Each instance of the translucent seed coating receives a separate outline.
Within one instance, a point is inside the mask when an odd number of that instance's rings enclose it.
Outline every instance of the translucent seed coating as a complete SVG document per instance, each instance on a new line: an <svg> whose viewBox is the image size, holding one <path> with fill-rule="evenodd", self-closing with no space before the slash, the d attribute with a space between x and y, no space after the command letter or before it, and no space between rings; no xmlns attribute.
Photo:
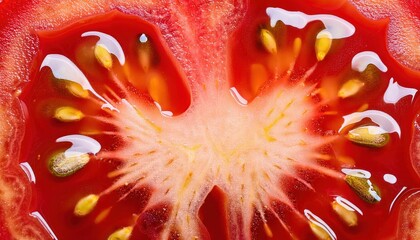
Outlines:
<svg viewBox="0 0 420 240"><path fill-rule="evenodd" d="M128 240L130 238L133 228L134 227L128 226L130 227L125 227L118 230L111 234L108 238L108 240Z"/></svg>
<svg viewBox="0 0 420 240"><path fill-rule="evenodd" d="M358 217L355 211L352 211L347 209L337 202L333 200L332 207L334 211L345 224L350 227L354 227L357 226L358 222Z"/></svg>
<svg viewBox="0 0 420 240"><path fill-rule="evenodd" d="M343 84L338 92L338 97L343 98L347 98L356 95L362 89L365 84L365 83L357 79L350 79Z"/></svg>
<svg viewBox="0 0 420 240"><path fill-rule="evenodd" d="M260 34L260 40L262 45L267 52L271 54L276 54L277 52L277 44L275 39L273 35L269 30L265 29L261 29Z"/></svg>
<svg viewBox="0 0 420 240"><path fill-rule="evenodd" d="M362 126L354 129L348 132L347 137L349 140L355 143L360 144L365 146L378 148L383 147L388 143L390 138L389 133L377 126Z"/></svg>
<svg viewBox="0 0 420 240"><path fill-rule="evenodd" d="M151 42L150 42L145 34L144 34L140 37L140 41L137 52L138 52L138 59L139 63L142 68L144 72L148 72L152 65L153 57L153 50Z"/></svg>
<svg viewBox="0 0 420 240"><path fill-rule="evenodd" d="M301 50L302 46L302 39L298 37L299 38L295 38L293 44L293 51L294 57L297 57L299 54Z"/></svg>
<svg viewBox="0 0 420 240"><path fill-rule="evenodd" d="M89 194L78 201L74 209L74 214L77 216L85 216L89 214L95 207L99 199L99 196L94 194Z"/></svg>
<svg viewBox="0 0 420 240"><path fill-rule="evenodd" d="M84 167L89 161L91 157L87 154L81 154L76 156L66 157L64 153L62 152L57 154L56 154L50 159L49 164L48 166L50 171L54 176L59 177L65 177L69 176L73 174Z"/></svg>
<svg viewBox="0 0 420 240"><path fill-rule="evenodd" d="M331 236L328 233L325 229L319 226L311 221L309 223L311 231L315 235L317 239L322 240L332 240Z"/></svg>
<svg viewBox="0 0 420 240"><path fill-rule="evenodd" d="M67 106L63 106L65 107L60 107L55 110L54 114L54 118L62 122L74 122L79 121L84 118L84 114L79 110L75 108Z"/></svg>
<svg viewBox="0 0 420 240"><path fill-rule="evenodd" d="M111 70L113 63L112 57L109 51L103 46L99 44L95 46L94 51L95 56L98 62L104 67Z"/></svg>
<svg viewBox="0 0 420 240"><path fill-rule="evenodd" d="M273 237L273 233L271 229L268 225L269 224L264 223L264 230L266 234L267 237L271 238Z"/></svg>
<svg viewBox="0 0 420 240"><path fill-rule="evenodd" d="M324 30L317 35L317 38L315 42L315 47L316 57L318 61L320 61L324 60L324 59L330 50L331 49L332 41L332 37L330 33L328 31Z"/></svg>
<svg viewBox="0 0 420 240"><path fill-rule="evenodd" d="M372 204L380 201L381 199L381 195L379 190L377 186L372 183L369 179L359 177L348 175L344 178L347 183L358 196L364 201Z"/></svg>
<svg viewBox="0 0 420 240"><path fill-rule="evenodd" d="M269 77L266 69L264 65L257 63L250 65L250 81L251 89L254 94L257 94L262 86L267 81Z"/></svg>
<svg viewBox="0 0 420 240"><path fill-rule="evenodd" d="M169 92L168 85L166 81L162 75L158 73L153 73L155 74L151 74L148 85L148 90L150 95L154 101L158 102L161 106L165 106L169 105Z"/></svg>

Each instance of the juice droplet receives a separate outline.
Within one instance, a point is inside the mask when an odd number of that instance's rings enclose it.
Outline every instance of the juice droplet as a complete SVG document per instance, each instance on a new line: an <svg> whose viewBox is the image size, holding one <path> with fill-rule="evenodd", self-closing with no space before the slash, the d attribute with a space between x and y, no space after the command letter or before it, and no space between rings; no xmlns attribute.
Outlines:
<svg viewBox="0 0 420 240"><path fill-rule="evenodd" d="M289 11L279 8L274 8L270 7L266 9L266 14L270 17L270 21L271 27L275 27L278 21L282 21L286 25L292 26L296 28L301 29L305 27L309 22L317 21L321 21L324 25L326 29L331 35L331 39L340 39L349 37L353 35L355 31L355 27L350 23L339 17L332 15L326 14L322 14L310 15L297 11Z"/></svg>
<svg viewBox="0 0 420 240"><path fill-rule="evenodd" d="M31 183L36 183L36 179L35 174L32 168L28 162L24 162L19 164L23 171L24 171L28 178Z"/></svg>
<svg viewBox="0 0 420 240"><path fill-rule="evenodd" d="M67 157L73 157L78 156L82 154L86 154L90 153L92 154L96 154L101 150L101 146L99 142L92 138L87 136L74 134L75 135L69 135L61 137L56 140L56 142L71 142L72 146L64 152L64 156Z"/></svg>
<svg viewBox="0 0 420 240"><path fill-rule="evenodd" d="M387 89L384 95L383 99L385 103L394 104L395 104L400 101L403 97L408 96L412 96L412 100L413 100L418 90L413 88L408 88L401 86L392 78L391 78Z"/></svg>
<svg viewBox="0 0 420 240"><path fill-rule="evenodd" d="M353 57L351 65L352 65L352 69L359 72L364 72L367 68L369 64L373 65L383 72L387 72L388 68L387 67L376 53L371 51L365 51L357 54Z"/></svg>
<svg viewBox="0 0 420 240"><path fill-rule="evenodd" d="M384 174L383 178L384 180L385 181L391 184L395 184L397 181L397 179L395 175L389 174Z"/></svg>
<svg viewBox="0 0 420 240"><path fill-rule="evenodd" d="M340 133L345 127L358 122L365 118L369 118L375 123L379 125L382 129L388 133L391 133L396 132L400 137L401 135L401 130L398 124L393 117L392 117L388 114L382 111L376 110L369 110L361 112L357 112L347 115L343 116L344 121L342 125L339 130Z"/></svg>

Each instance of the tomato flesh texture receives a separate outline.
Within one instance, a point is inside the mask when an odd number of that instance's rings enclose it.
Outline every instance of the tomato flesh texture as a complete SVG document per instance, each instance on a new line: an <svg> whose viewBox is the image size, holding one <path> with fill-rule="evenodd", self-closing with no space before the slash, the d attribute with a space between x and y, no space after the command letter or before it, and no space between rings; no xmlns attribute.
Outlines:
<svg viewBox="0 0 420 240"><path fill-rule="evenodd" d="M62 106L70 106L83 110L85 115L99 117L107 117L107 113L101 110L89 99L77 98L66 89L63 81L55 78L50 70L44 68L39 70L40 63L36 63L33 78L28 89L22 96L28 110L27 117L29 121L26 132L24 157L33 165L39 185L36 189L42 200L39 201L38 210L50 218L50 224L57 233L60 238L78 235L88 239L101 237L105 238L121 226L132 225L135 221L134 213L140 213L145 206L149 197L150 189L146 188L129 193L127 197L115 204L119 195L127 194L127 190L121 189L116 196L107 196L98 204L98 208L103 210L113 206L104 222L104 227L97 229L92 229L91 223L96 219L92 217L82 219L73 215L74 202L91 192L99 192L111 184L112 179L105 175L118 167L118 162L101 161L98 157L78 173L68 179L61 179L52 175L48 168L49 159L56 153L69 148L72 144L66 143L56 145L55 140L70 133L88 132L117 131L111 124L98 122L88 117L77 123L63 123L54 118L54 110ZM143 101L145 108L157 108L153 104L153 100L147 90L147 84L139 81L147 81L147 76L142 71L138 61L137 50L141 34L147 34L150 40L159 40L160 36L154 27L138 18L115 12L88 19L81 25L77 23L69 28L55 32L44 32L39 34L41 39L41 51L39 57L44 57L49 54L61 54L69 57L80 66L82 70L91 81L96 91L101 94L107 94L112 98L116 95L122 99L128 92L114 92L118 87L112 79L116 78L131 90L130 94ZM170 78L167 82L172 93L170 105L162 106L176 114L182 113L188 108L190 100L190 94L181 74L163 46L157 41L153 47L155 51L156 71L162 72L166 78ZM116 35L127 53L132 53L126 55L127 61L134 64L122 66L115 65L110 73L96 61L94 54L94 45L99 40L95 37L81 38L82 33L93 30L106 32L112 35ZM111 150L123 146L122 140L117 136L103 137L99 137L103 149ZM69 189L80 189L77 195L69 194ZM60 211L55 208L51 208L52 205L59 207ZM57 42L65 43L57 46Z"/></svg>
<svg viewBox="0 0 420 240"><path fill-rule="evenodd" d="M336 16L342 16L356 26L356 31L355 35L347 39L334 40L329 55L321 62L317 63L314 48L317 33L325 28L317 23L309 24L301 31L295 28L277 23L274 28L270 27L264 10L277 4L270 2L265 4L255 2L245 18L245 22L232 39L231 43L233 47L231 61L234 65L232 72L233 85L239 86L238 90L246 98L250 100L259 95L251 92L249 84L251 75L248 70L254 62L272 61L273 57L262 50L257 38L259 29L264 28L272 30L275 36L280 35L278 45L280 49L285 48L286 52L281 52L276 60L280 66L286 68L291 62L296 61L289 80L297 81L316 64L316 69L306 82L315 83L333 88L337 91L340 84L353 77L364 77L357 75L350 65L351 59L356 53L368 50L378 53L380 57L388 62L393 62L386 49L385 40L386 28L381 29L362 21L358 14L348 15L346 8L330 13ZM417 175L413 170L407 147L409 139L403 137L402 139L394 138L386 148L380 150L363 147L354 144L348 141L336 143L333 148L337 158L344 154L355 160L353 167L363 169L369 169L378 178L371 180L377 183L384 196L390 197L373 206L367 206L370 210L365 212L357 228L349 229L338 222L336 216L332 215L331 204L324 196L347 196L352 195L350 188L342 183L336 183L323 179L310 183L315 186L316 192L299 191L296 198L301 212L305 209L316 209L322 219L329 223L334 222L333 229L340 229L339 238L364 238L368 236L378 236L383 237L395 235L397 214L395 210L388 214L388 209L394 199L390 196L395 196L405 185L409 188L418 189L419 180ZM379 75L369 90L349 99L340 99L336 95L329 99L327 110L337 112L335 116L324 116L319 120L318 131L327 135L328 129L338 129L342 121L341 117L349 113L357 112L363 104L369 103L369 109L380 109L394 116L397 121L406 133L410 134L413 118L408 116L415 116L419 104L410 104L410 99L404 99L405 103L399 103L398 108L390 104L383 104L383 94L388 85L388 81L391 77L398 78L404 81L406 75L418 80L418 74L413 74L396 66L390 68L388 72ZM306 13L319 13L313 7L304 4L284 3L281 7ZM293 42L298 36L303 40L303 47L299 56L289 61ZM391 187L380 177L387 172L393 172L398 178L397 184ZM275 86L282 79L275 81L272 76L284 74L284 72L270 72L271 75L264 84L270 87ZM299 231L303 239L310 238L310 233L306 225ZM268 239L261 226L260 231L255 239ZM347 198L358 205L366 204L358 198ZM373 32L377 34L374 38L365 38ZM418 89L418 84L411 82L411 86ZM284 239L280 234L276 239ZM247 39L240 42L236 39ZM400 161L401 157L408 161ZM340 195L336 190L340 188ZM271 229L279 229L277 226ZM328 81L325 85L321 83Z"/></svg>
<svg viewBox="0 0 420 240"><path fill-rule="evenodd" d="M351 155L356 160L355 165L359 168L368 169L375 175L372 179L383 192L383 200L379 203L372 207L362 201L356 197L344 181L336 181L330 182L331 179L316 176L311 185L316 189L316 193L303 189L299 191L294 191L293 196L297 209L301 212L305 209L318 209L318 215L332 226L337 233L350 237L359 236L357 237L370 236L374 233L372 229L379 225L383 226L383 223L376 222L372 219L385 218L391 219L384 223L389 226L390 231L395 224L393 214L386 217L388 208L393 199L391 196L395 196L402 187L415 188L420 184L417 176L412 169L409 161L403 161L402 164L395 160L401 155L400 149L404 149L408 144L403 142L393 135L391 140L392 146L389 145L384 149L379 150L366 148L347 142L342 143L338 151ZM139 213L144 209L149 196L149 189L144 189L139 198L134 198L132 204L120 204L121 211L114 210L108 218L113 220L108 220L105 224L107 228L101 228L102 233L90 230L91 224L93 217L81 219L72 216L72 212L73 204L81 197L87 193L91 192L100 191L110 184L111 180L104 175L116 167L116 163L101 163L93 161L73 177L68 180L60 181L50 175L46 166L46 159L43 160L45 164L40 164L36 158L29 161L34 167L37 177L38 175L36 188L40 196L40 202L44 203L47 207L39 210L46 215L47 219L56 231L63 236L70 236L70 233L75 233L75 228L69 227L69 223L63 222L63 219L74 219L70 224L75 224L80 233L84 235L88 232L95 235L106 236L114 229L120 226L124 226L131 223L132 219L129 215L133 211ZM56 92L54 88L49 89L45 89L43 85L38 85L36 81L41 81L45 78L51 78L45 71L39 74L39 80L33 81L33 87L28 87L27 93L22 98L26 103L30 112L28 115L30 120L33 115L35 120L32 125L29 126L26 142L26 146L31 146L25 155L32 156L36 156L45 151L44 156L48 156L50 151L56 150L55 140L69 131L73 132L78 130L78 126L71 126L71 128L62 128L62 123L58 124L54 120L44 121L44 115L40 114L39 103L44 101L51 102L51 96L61 97L60 93ZM371 109L381 109L395 117L402 128L402 132L409 133L412 119L405 116L399 116L398 111L405 111L399 109L395 110L394 106L390 105L384 105L381 101L372 97L368 99L358 100L349 102L345 100L336 100L335 107L340 106L337 116L317 119L320 123L317 128L313 127L315 131L319 130L322 132L330 128L338 129L342 115L356 111L361 104L368 102ZM340 189L339 195L344 195L358 206L364 206L370 211L364 211L365 215L360 220L360 228L355 230L348 231L331 212L330 206L331 196L337 195L337 189ZM45 47L40 48L44 51L39 55L44 56L49 53L55 53L59 52L71 56L78 50L75 50L80 42L79 35L84 31L73 26L69 32L63 31L63 38L57 38L57 33L51 34L51 40L45 39ZM238 82L232 81L231 85L238 88L240 92L247 96L246 92L247 78L236 71L243 65L246 69L249 65L249 60L264 58L263 54L257 51L262 51L254 44L250 44L251 52L249 58L243 58L241 48L233 46L231 56L234 62L240 62L239 65L235 65L232 71L232 79L237 79L244 81ZM327 61L320 64L319 70L308 81L312 83L316 83L322 80L322 76L326 75L330 75L334 76L343 68L345 73L350 71L349 67L333 67L333 71L328 71L331 66ZM172 92L180 92L174 89L184 89L181 94L182 97L170 102L174 104L173 109L183 109L174 112L181 113L187 109L190 97L187 90L183 87L178 88L182 83L182 79L172 86ZM301 238L309 238L312 236L307 224L303 224L291 214L291 216L285 216L284 219L290 226L294 225L298 227L293 227L293 231ZM253 218L254 225L253 234L254 239L263 239L268 237L264 229L258 215ZM123 34L117 29L119 28L99 23L100 21L91 24L97 29L105 29L102 31L113 33L114 36L118 36L118 40L130 38L121 35ZM249 21L266 19L264 12L265 6L260 5L249 8L256 11L250 13L245 19ZM276 240L279 236L288 235L287 231L278 227L279 223L274 217L267 217L269 225L273 231L273 235ZM392 171L398 178L398 184L391 186L380 179L382 173ZM305 52L299 59L298 64L307 65L315 60L312 52ZM63 42L69 35L75 44L63 50L61 47L56 48L52 42ZM114 144L115 139L106 137L100 140L106 150L121 147ZM396 70L392 70L386 74L381 74L380 79L387 79L391 76L395 77L403 75L405 73L396 66ZM76 189L81 184L86 187L86 192L76 192L78 193L64 191L63 184L68 184L69 188ZM99 92L106 91L101 89L102 80L92 73L93 83L100 89ZM239 36L245 35L251 38L257 30L257 24L253 24L251 30L251 34L242 34L244 30L239 30ZM58 211L49 207L60 201L68 203L62 205L65 209ZM384 45L373 47L382 56L387 56ZM410 103L409 99L404 99L406 107L411 111L410 116L414 115L415 111L411 109ZM341 55L339 56L332 55L328 58L339 58L344 62L348 63L351 56L347 59ZM384 91L386 87L387 81L381 81L380 86L376 92ZM364 36L369 30L360 25L356 27ZM77 107L84 106L83 100L72 103ZM40 133L48 132L51 139L47 140ZM91 186L88 179L98 179L98 175L100 180L98 184L96 180ZM102 126L101 130L113 130L111 126ZM143 95L143 101L150 103L151 99ZM124 26L129 21L121 17ZM104 71L97 71L98 76L104 75ZM137 27L133 26L133 28L136 32L137 37L139 33ZM253 95L248 92L248 98L252 101ZM171 68L170 63L161 69ZM106 200L102 200L101 204L106 207ZM137 201L141 202L140 207L134 203ZM213 221L219 221L215 217L211 217ZM304 199L317 199L309 202ZM232 42L239 37L233 36ZM135 61L133 56L128 62ZM40 147L31 143L40 143ZM387 162L388 166L383 166L383 162ZM218 236L211 232L210 232L210 236ZM61 201L54 197L61 196ZM296 31L291 30L292 37ZM279 84L273 80L273 85ZM37 86L42 91L36 91ZM362 48L356 45L355 49ZM265 97L263 92L260 97ZM141 26L146 25L142 21ZM151 39L159 39L157 36ZM345 50L337 50L338 53ZM117 93L122 99L121 93ZM401 174L401 173L409 172L409 174ZM402 157L407 160L408 156ZM133 204L134 210L130 209ZM108 21L106 16L104 22ZM122 43L123 46L130 45ZM345 49L346 45L340 47ZM296 78L301 74L297 73ZM49 148L54 145L54 149ZM390 59L388 56L384 59ZM244 61L235 61L240 59ZM89 68L84 71L90 71ZM35 137L39 135L40 139ZM366 159L372 159L367 162ZM285 188L294 188L286 186ZM254 14L259 15L257 18ZM96 67L101 68L98 64ZM87 26L85 30L89 30ZM308 32L312 32L309 28ZM380 96L379 92L376 96ZM334 103L330 104L334 107ZM222 200L219 204L223 204ZM221 216L225 216L222 212ZM240 76L236 78L233 76ZM100 209L101 205L97 208ZM305 10L311 10L303 8Z"/></svg>

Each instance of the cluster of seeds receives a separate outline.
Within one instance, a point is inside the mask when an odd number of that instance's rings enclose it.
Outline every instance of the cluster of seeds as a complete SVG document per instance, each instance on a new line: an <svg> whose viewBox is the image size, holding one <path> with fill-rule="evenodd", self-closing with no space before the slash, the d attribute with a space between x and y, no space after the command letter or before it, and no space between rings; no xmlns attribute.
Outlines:
<svg viewBox="0 0 420 240"><path fill-rule="evenodd" d="M335 83L335 88L324 87L325 82L316 83L310 82L314 72L337 50L334 43L351 36L356 29L348 22L333 15L307 15L300 12L291 12L278 8L266 8L270 22L265 22L258 29L253 50L264 55L264 61L249 63L248 93L234 86L212 87L212 85L200 86L204 93L198 98L192 98L191 106L180 111L173 106L175 88L171 84L171 76L161 71L158 50L149 35L139 32L134 55L135 63L126 61L126 53L114 36L101 32L84 32L81 37L95 37L99 39L92 48L91 57L110 78L111 84L105 83L101 91L97 91L98 83L92 83L72 60L61 54L49 54L43 60L40 70L49 67L55 80L73 97L85 101L86 105L59 105L52 112L52 118L64 125L79 124L83 128L86 120L92 120L111 127L113 130L94 129L58 138L56 143L67 142L73 144L70 148L51 154L47 164L50 174L61 179L72 179L93 161L105 161L116 162L118 167L105 174L114 182L99 192L89 192L74 203L73 215L81 219L94 215L94 224L100 224L108 217L113 206L103 209L97 209L101 200L125 187L130 187L129 192L119 197L123 199L135 190L149 185L154 191L143 212L133 213L135 220L131 225L124 225L109 233L108 240L129 239L142 217L164 203L165 217L158 217L162 228L160 236L163 240L174 235L187 239L200 238L199 211L207 196L214 187L220 187L229 200L227 211L233 225L241 226L246 238L250 239L253 233L248 229L257 214L261 221L265 236L270 238L276 235L266 214L270 213L292 237L295 230L275 209L273 202L284 204L301 221L305 221L311 232L319 239L337 239L336 233L325 221L307 208L302 211L295 206L285 185L288 179L296 180L307 188L316 192L310 180L303 177L299 171L316 172L317 177L326 176L334 181L345 181L358 197L368 204L376 204L382 200L381 192L367 171L354 168L354 161L343 155L339 156L324 150L343 140L371 149L379 150L387 147L394 137L402 132L396 120L383 111L369 110L369 103L363 104L353 113L340 117L341 110L329 104L333 101L346 101L371 92L386 67L375 53L367 51L356 54L353 59L351 72ZM286 48L279 41L278 36L283 28L302 28L314 21L320 21L325 26L315 35L311 51L315 63L296 80L293 76L297 61L307 48L301 36L294 37ZM363 214L357 205L339 195L329 200L331 210L349 230L357 227ZM311 129L308 125L326 116L345 121L340 127L336 123L332 129ZM115 148L102 148L100 141L111 136L122 142ZM408 92L395 101L409 95L414 96L416 91L398 86ZM88 113L91 106L102 112L99 116ZM132 64L140 75L132 77ZM300 22L289 19L305 19ZM223 106L212 103L221 102Z"/></svg>

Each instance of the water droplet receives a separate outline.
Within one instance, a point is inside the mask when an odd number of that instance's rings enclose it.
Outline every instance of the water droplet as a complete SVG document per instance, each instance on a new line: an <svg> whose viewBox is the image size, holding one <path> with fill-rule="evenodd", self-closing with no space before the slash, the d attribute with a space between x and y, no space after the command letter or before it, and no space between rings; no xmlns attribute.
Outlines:
<svg viewBox="0 0 420 240"><path fill-rule="evenodd" d="M270 17L270 21L271 27L275 27L277 21L282 21L286 25L292 26L301 29L305 27L309 22L316 21L321 21L324 25L326 29L331 35L331 39L340 39L349 37L353 35L355 31L355 27L350 23L341 18L333 15L325 14L308 15L304 13L297 11L289 11L279 8L274 8L270 7L266 9L266 14Z"/></svg>
<svg viewBox="0 0 420 240"><path fill-rule="evenodd" d="M377 67L377 68L383 72L387 72L388 68L387 67L376 53L371 51L365 51L357 54L353 57L351 65L352 65L352 69L356 71L361 72L365 71L368 65L372 64Z"/></svg>
<svg viewBox="0 0 420 240"><path fill-rule="evenodd" d="M343 116L344 121L342 125L338 131L340 132L346 127L350 125L358 122L365 118L369 118L375 123L379 125L382 129L388 133L391 133L396 132L401 138L401 130L398 124L393 117L392 117L388 114L382 111L376 110L369 110L361 112L357 112L347 115Z"/></svg>
<svg viewBox="0 0 420 240"><path fill-rule="evenodd" d="M248 101L244 98L243 98L235 87L231 87L230 90L230 92L232 96L239 104L244 106L248 104Z"/></svg>
<svg viewBox="0 0 420 240"><path fill-rule="evenodd" d="M19 164L23 171L24 171L28 178L31 183L36 183L36 178L34 172L32 168L28 162L24 162Z"/></svg>
<svg viewBox="0 0 420 240"><path fill-rule="evenodd" d="M79 135L75 134L76 135L69 135L61 137L56 140L56 142L71 142L72 146L64 152L66 158L67 157L71 157L78 156L81 154L86 154L90 153L92 154L96 154L101 150L101 146L99 142L92 138L83 135Z"/></svg>
<svg viewBox="0 0 420 240"><path fill-rule="evenodd" d="M385 181L391 184L395 184L397 181L397 179L395 175L389 174L384 174L383 178L384 180Z"/></svg>
<svg viewBox="0 0 420 240"><path fill-rule="evenodd" d="M406 96L411 95L413 100L418 90L413 88L408 88L401 86L392 78L391 78L387 89L385 92L383 99L385 103L394 104L395 104L401 99Z"/></svg>
<svg viewBox="0 0 420 240"><path fill-rule="evenodd" d="M139 39L140 42L142 43L146 43L148 41L148 37L143 33L143 35L142 33Z"/></svg>

